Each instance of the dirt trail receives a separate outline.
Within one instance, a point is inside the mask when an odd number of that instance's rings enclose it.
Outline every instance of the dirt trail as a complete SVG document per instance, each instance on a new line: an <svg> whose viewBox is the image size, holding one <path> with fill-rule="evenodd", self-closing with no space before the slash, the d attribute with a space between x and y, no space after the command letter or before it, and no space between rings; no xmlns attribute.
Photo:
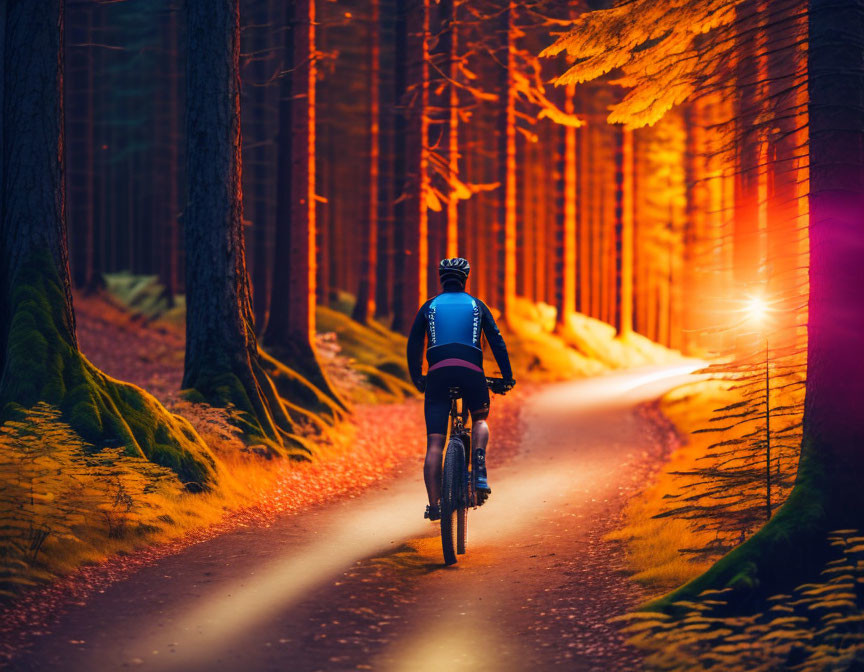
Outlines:
<svg viewBox="0 0 864 672"><path fill-rule="evenodd" d="M520 453L503 467L494 466L494 429L489 468L494 493L488 504L469 516L469 553L454 567L442 568L435 528L421 520L423 493L419 477L395 481L300 515L284 516L267 528L251 527L228 533L163 559L93 596L86 604L71 606L27 654L13 663L13 670L135 670L426 670L625 669L638 667L638 655L623 645L619 634L607 621L645 597L620 571L620 549L602 536L614 526L627 499L658 464L666 437L661 428L638 410L638 405L673 385L693 366L635 371L547 387L532 397L524 410Z"/></svg>

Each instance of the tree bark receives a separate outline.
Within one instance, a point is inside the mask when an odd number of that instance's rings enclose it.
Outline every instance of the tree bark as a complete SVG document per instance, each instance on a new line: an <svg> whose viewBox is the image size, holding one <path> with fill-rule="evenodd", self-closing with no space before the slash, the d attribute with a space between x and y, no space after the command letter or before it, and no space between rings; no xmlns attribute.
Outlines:
<svg viewBox="0 0 864 672"><path fill-rule="evenodd" d="M826 513L832 525L860 524L864 493L860 485L864 470L864 417L859 410L864 393L864 311L861 307L860 288L864 286L864 132L864 56L861 39L864 34L864 4L859 0L844 0L838 3L822 0L810 0L809 110L810 148L810 307L807 386L804 419L804 439L798 481L804 486L810 479L821 483Z"/></svg>
<svg viewBox="0 0 864 672"><path fill-rule="evenodd" d="M393 77L395 68L382 68L379 74L380 125L379 196L379 222L377 278L376 285L376 316L380 321L389 323L393 311L394 259L394 195L395 179L393 171L395 139L393 125L396 114L395 110ZM382 40L382 62L388 62L394 57L395 43L394 27L396 10L393 0L378 0L381 5L379 28Z"/></svg>
<svg viewBox="0 0 864 672"><path fill-rule="evenodd" d="M64 91L67 98L67 127L72 131L66 147L67 155L72 157L73 161L67 163L73 168L68 171L69 211L70 229L74 232L72 268L74 285L79 289L92 290L97 284L94 277L94 251L95 245L93 211L94 205L93 180L94 176L93 95L92 21L93 7L81 7L74 10L74 23L67 23L66 56L67 78L71 86Z"/></svg>
<svg viewBox="0 0 864 672"><path fill-rule="evenodd" d="M242 428L250 435L264 437L280 445L295 428L260 361L254 327L250 289L245 263L241 193L240 87L238 67L239 51L239 0L188 0L187 5L187 167L189 190L185 219L187 311L184 387L193 390L209 403L220 407L235 406L242 415Z"/></svg>
<svg viewBox="0 0 864 672"><path fill-rule="evenodd" d="M271 83L278 60L273 54L276 48L274 36L278 29L273 24L276 4L270 0L257 0L249 3L248 17L243 32L244 65L241 74L243 85L241 104L243 111L243 185L244 215L249 223L251 238L251 268L256 330L259 338L266 332L269 319L273 274L273 261L272 236L275 205L272 198L275 192L273 187L275 119L272 91L278 87Z"/></svg>
<svg viewBox="0 0 864 672"><path fill-rule="evenodd" d="M762 67L762 42L761 16L759 10L759 0L744 0L736 9L736 52L738 60L735 72L738 97L736 103L736 129L734 143L736 150L736 166L733 255L733 266L735 279L739 291L752 291L759 279L761 262L759 188L761 141L758 125L758 118L761 111L761 99L759 93L759 83Z"/></svg>
<svg viewBox="0 0 864 672"><path fill-rule="evenodd" d="M352 318L365 325L376 313L375 303L377 290L378 254L378 237L380 158L380 109L379 92L380 70L380 0L371 0L369 23L368 89L370 94L369 117L369 142L368 187L365 206L366 216L361 228L361 245L360 280Z"/></svg>
<svg viewBox="0 0 864 672"><path fill-rule="evenodd" d="M155 205L157 214L155 225L161 229L158 253L158 274L169 305L173 305L175 296L179 291L178 281L179 233L178 219L180 214L179 173L179 153L177 148L179 108L176 63L179 57L178 9L169 5L167 9L167 16L160 27L161 49L161 63L167 79L167 85L159 94L157 108L159 117L158 130L161 137L160 150L162 160L153 162L156 168L155 182L158 187Z"/></svg>
<svg viewBox="0 0 864 672"><path fill-rule="evenodd" d="M685 113L686 146L685 157L686 211L684 237L682 304L683 312L682 320L683 330L682 338L683 350L688 354L693 354L694 349L702 345L699 331L709 324L706 306L710 299L706 292L706 279L711 276L706 271L710 266L704 252L709 243L706 227L707 213L711 211L711 206L707 198L707 189L704 105L702 101L696 100L687 107Z"/></svg>
<svg viewBox="0 0 864 672"><path fill-rule="evenodd" d="M497 133L498 143L498 170L497 213L495 228L495 273L494 301L506 322L510 315L511 307L516 294L515 278L516 269L516 96L514 77L516 40L515 19L516 3L511 0L506 0L501 15L499 62L501 67L499 88L500 104Z"/></svg>
<svg viewBox="0 0 864 672"><path fill-rule="evenodd" d="M634 244L633 219L633 131L626 128L618 128L617 132L616 175L615 242L615 290L614 323L618 336L627 336L633 331L633 266Z"/></svg>
<svg viewBox="0 0 864 672"><path fill-rule="evenodd" d="M426 196L429 185L427 140L428 136L429 76L428 69L429 47L429 0L399 0L397 10L397 36L394 85L397 103L403 115L397 113L395 126L396 158L393 174L398 186L394 217L398 238L395 261L395 289L393 330L408 333L416 312L424 300L428 281L428 214ZM411 62L412 92L408 86L406 60L411 52L415 55ZM416 47L409 51L410 35L415 35Z"/></svg>
<svg viewBox="0 0 864 672"><path fill-rule="evenodd" d="M460 78L459 68L457 6L454 0L444 0L440 3L446 19L445 30L442 36L442 49L448 55L447 68L449 83L447 87L448 100L447 105L446 152L449 174L454 178L461 177L459 166L459 90L457 84ZM447 201L446 224L446 246L445 257L452 258L458 256L459 251L458 210L459 200L451 193Z"/></svg>
<svg viewBox="0 0 864 672"><path fill-rule="evenodd" d="M576 176L576 128L568 125L564 125L557 129L560 137L559 158L560 156L558 194L559 202L556 227L556 252L555 259L556 271L555 293L558 325L564 326L568 316L576 310L576 271L577 201ZM565 90L564 111L569 114L574 114L575 85L568 85Z"/></svg>
<svg viewBox="0 0 864 672"><path fill-rule="evenodd" d="M315 126L316 61L315 40L315 0L299 0L288 5L289 18L286 45L286 60L291 57L290 82L285 80L280 108L279 146L280 152L276 243L277 257L274 279L274 291L279 291L281 300L272 302L266 343L274 356L299 372L341 408L346 407L333 389L322 368L315 352L316 264Z"/></svg>

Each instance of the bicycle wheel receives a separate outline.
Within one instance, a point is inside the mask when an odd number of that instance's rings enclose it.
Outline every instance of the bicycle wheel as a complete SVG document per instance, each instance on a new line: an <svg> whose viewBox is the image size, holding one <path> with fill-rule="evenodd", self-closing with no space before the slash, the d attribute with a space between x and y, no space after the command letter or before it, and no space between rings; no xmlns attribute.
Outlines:
<svg viewBox="0 0 864 672"><path fill-rule="evenodd" d="M456 563L457 539L465 532L464 517L461 525L459 521L461 511L464 516L465 506L462 494L465 486L464 481L465 459L464 447L459 437L450 439L444 459L442 479L441 514L441 529L442 547L445 564L450 565ZM464 540L462 540L462 547L464 553Z"/></svg>

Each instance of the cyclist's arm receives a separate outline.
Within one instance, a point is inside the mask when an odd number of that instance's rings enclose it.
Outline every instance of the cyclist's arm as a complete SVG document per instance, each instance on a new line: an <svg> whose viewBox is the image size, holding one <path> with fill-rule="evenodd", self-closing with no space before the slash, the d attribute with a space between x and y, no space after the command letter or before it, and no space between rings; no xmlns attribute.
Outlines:
<svg viewBox="0 0 864 672"><path fill-rule="evenodd" d="M502 376L506 380L512 380L513 378L511 366L505 342L495 321L488 307L481 301L479 301L482 314L482 328L497 363Z"/></svg>
<svg viewBox="0 0 864 672"><path fill-rule="evenodd" d="M416 385L421 378L422 372L422 362L424 345L427 328L426 311L426 304L418 311L408 336L407 349L407 361L410 378Z"/></svg>

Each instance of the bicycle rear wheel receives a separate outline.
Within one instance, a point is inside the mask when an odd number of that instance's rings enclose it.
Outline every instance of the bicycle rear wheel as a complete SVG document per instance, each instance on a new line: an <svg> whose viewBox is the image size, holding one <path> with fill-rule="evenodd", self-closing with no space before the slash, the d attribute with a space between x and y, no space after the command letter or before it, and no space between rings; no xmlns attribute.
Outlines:
<svg viewBox="0 0 864 672"><path fill-rule="evenodd" d="M451 439L448 445L444 460L442 478L441 515L441 529L442 547L445 564L450 565L457 562L456 552L464 552L465 542L464 536L466 531L466 511L463 493L466 485L464 481L465 465L465 449L461 440L457 437Z"/></svg>

